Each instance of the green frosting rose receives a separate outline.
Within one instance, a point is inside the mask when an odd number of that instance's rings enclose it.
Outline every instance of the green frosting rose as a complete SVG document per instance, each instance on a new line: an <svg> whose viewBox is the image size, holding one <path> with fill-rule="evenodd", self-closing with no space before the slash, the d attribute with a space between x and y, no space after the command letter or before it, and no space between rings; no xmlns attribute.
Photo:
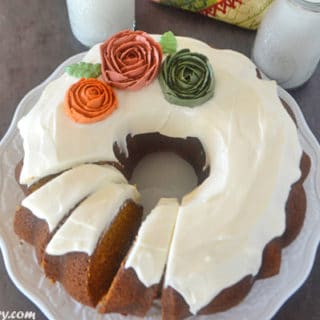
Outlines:
<svg viewBox="0 0 320 320"><path fill-rule="evenodd" d="M173 104L190 107L192 107L200 105L212 98L214 93L214 77L212 68L206 56L201 54L192 52L188 49L182 49L176 53L167 57L163 63L159 77L159 81L166 100Z"/></svg>

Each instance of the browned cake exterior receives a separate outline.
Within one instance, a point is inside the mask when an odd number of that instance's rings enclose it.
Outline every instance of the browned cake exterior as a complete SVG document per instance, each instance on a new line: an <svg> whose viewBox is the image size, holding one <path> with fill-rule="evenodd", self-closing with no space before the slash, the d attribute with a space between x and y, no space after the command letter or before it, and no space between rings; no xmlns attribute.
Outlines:
<svg viewBox="0 0 320 320"><path fill-rule="evenodd" d="M252 286L254 281L252 276L247 276L236 284L229 288L224 289L220 294L218 294L214 300L200 311L199 314L210 314L224 311L230 308L239 303L250 290ZM168 287L163 289L162 294L162 318L167 320L168 319L172 320L175 319L182 319L192 315L189 311L189 307L186 303L182 296L176 291L170 287Z"/></svg>
<svg viewBox="0 0 320 320"><path fill-rule="evenodd" d="M124 268L125 260L116 275L108 292L100 301L98 307L98 311L101 313L118 313L127 314L144 317L150 308L154 300L158 295L160 287L160 283L147 288L139 279L133 268Z"/></svg>
<svg viewBox="0 0 320 320"><path fill-rule="evenodd" d="M50 240L51 238L48 225L45 221L36 217L32 212L27 209L23 207L19 206L16 211L14 219L14 231L19 237L35 247L36 252L36 256L39 264L41 264L45 248Z"/></svg>

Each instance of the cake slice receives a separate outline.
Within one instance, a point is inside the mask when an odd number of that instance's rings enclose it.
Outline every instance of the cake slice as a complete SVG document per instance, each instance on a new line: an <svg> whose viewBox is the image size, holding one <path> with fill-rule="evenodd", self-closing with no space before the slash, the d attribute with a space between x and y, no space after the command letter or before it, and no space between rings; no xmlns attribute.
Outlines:
<svg viewBox="0 0 320 320"><path fill-rule="evenodd" d="M116 275L108 292L99 303L98 308L100 313L108 313L117 312L125 314L130 314L143 317L148 311L153 301L158 295L161 289L161 284L173 232L179 208L178 200L169 198L171 199L162 198L158 203L156 207L152 210L143 223L140 229L136 239L128 255L122 263L120 268Z"/></svg>
<svg viewBox="0 0 320 320"><path fill-rule="evenodd" d="M93 192L102 184L107 182L126 183L125 177L116 169L109 165L102 166L93 164L84 164L71 169L54 178L30 194L22 201L22 205L17 208L14 220L14 231L20 238L35 246L36 254L39 263L41 265L44 249L53 235L74 207L86 197Z"/></svg>
<svg viewBox="0 0 320 320"><path fill-rule="evenodd" d="M135 204L138 199L139 195L135 187L128 184L107 183L89 196L77 206L52 238L45 251L43 266L47 277L54 281L59 281L70 295L81 303L91 306L95 306L103 294L105 294L110 285L112 280L137 233L142 217L142 208Z"/></svg>

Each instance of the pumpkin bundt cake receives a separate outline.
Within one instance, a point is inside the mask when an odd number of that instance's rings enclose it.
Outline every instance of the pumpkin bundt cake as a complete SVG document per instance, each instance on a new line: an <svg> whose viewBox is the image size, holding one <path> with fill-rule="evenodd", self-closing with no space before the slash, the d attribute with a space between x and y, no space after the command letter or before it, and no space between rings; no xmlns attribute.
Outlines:
<svg viewBox="0 0 320 320"><path fill-rule="evenodd" d="M89 50L82 62L69 66L63 75L46 86L39 100L18 125L23 140L24 156L19 181L27 195L16 212L14 228L17 235L35 247L39 263L50 280L61 282L70 295L85 305L98 306L99 312L116 312L144 316L155 297L161 298L163 317L167 319L180 319L190 315L209 314L227 309L239 303L249 291L255 280L271 276L279 272L282 248L292 242L302 227L307 206L303 183L310 169L310 159L301 148L295 123L278 96L276 82L258 78L255 65L242 54L229 50L218 50L192 38L174 37L173 33L166 33L161 38L139 31L125 30ZM192 165L198 177L198 186L181 200L162 199L140 227L142 210L138 202L139 192L127 182L139 160L146 154L158 151L172 151L184 158Z"/></svg>

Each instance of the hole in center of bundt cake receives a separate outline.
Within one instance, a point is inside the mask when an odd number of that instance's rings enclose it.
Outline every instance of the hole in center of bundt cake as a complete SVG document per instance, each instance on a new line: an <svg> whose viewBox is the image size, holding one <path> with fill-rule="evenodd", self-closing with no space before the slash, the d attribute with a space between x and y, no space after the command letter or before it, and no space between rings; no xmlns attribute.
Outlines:
<svg viewBox="0 0 320 320"><path fill-rule="evenodd" d="M181 200L183 196L193 190L197 185L197 177L191 165L179 156L172 152L157 152L145 156L138 164L134 170L130 183L136 185L141 195L141 203L146 213L150 212L155 206L159 199L165 197L173 197Z"/></svg>
<svg viewBox="0 0 320 320"><path fill-rule="evenodd" d="M115 142L114 147L114 151L121 165L121 169L126 176L133 184L137 184L138 189L142 194L142 204L144 208L144 212L149 212L154 206L160 197L176 197L180 199L187 193L191 191L208 177L210 169L209 167L205 168L206 160L206 156L205 151L199 139L194 137L180 138L169 137L156 132L126 136L127 148L127 152L124 152ZM137 167L136 171L133 170Z"/></svg>

